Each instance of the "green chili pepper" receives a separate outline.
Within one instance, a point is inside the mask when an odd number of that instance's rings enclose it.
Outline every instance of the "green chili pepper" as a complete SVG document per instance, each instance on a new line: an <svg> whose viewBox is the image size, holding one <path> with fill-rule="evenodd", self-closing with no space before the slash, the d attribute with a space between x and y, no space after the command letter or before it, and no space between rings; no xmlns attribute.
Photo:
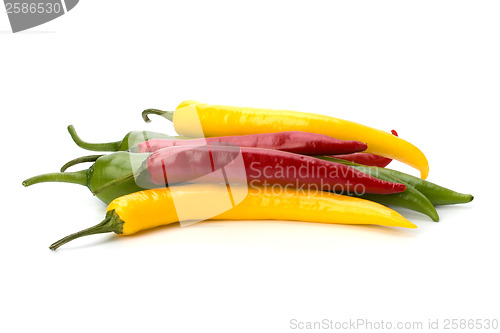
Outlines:
<svg viewBox="0 0 500 333"><path fill-rule="evenodd" d="M43 174L28 179L23 182L24 187L39 183L46 182L64 182L78 184L85 186L102 201L109 203L116 198L124 195L143 190L145 189L138 186L135 181L134 177L111 187L107 188L101 192L95 193L97 189L101 188L105 185L120 178L133 174L132 164L139 165L151 154L148 153L139 153L117 152L107 155L94 155L76 159L67 163L62 169L63 172L69 167L78 163L96 161L89 169L73 172L65 172ZM158 185L150 184L150 188L158 187Z"/></svg>
<svg viewBox="0 0 500 333"><path fill-rule="evenodd" d="M126 151L130 148L142 142L147 141L153 139L191 139L187 137L177 136L171 136L160 133L148 131L132 131L126 134L124 138L120 141L104 143L89 143L82 140L78 135L73 125L69 125L67 128L74 142L80 147L87 150L94 151L108 151L112 152L117 151Z"/></svg>
<svg viewBox="0 0 500 333"><path fill-rule="evenodd" d="M359 196L362 198L377 202L386 205L393 205L413 210L424 214L430 217L433 221L438 222L439 220L439 216L431 201L422 193L410 184L397 178L381 173L371 172L364 167L352 166L358 170L383 180L400 183L406 185L406 190L400 193L384 195L370 194L366 194Z"/></svg>
<svg viewBox="0 0 500 333"><path fill-rule="evenodd" d="M398 179L411 185L423 194L435 205L445 205L467 203L472 201L474 197L470 194L459 193L452 190L407 174L395 170L380 168L379 173L391 175Z"/></svg>
<svg viewBox="0 0 500 333"><path fill-rule="evenodd" d="M426 196L431 201L433 205L445 205L467 203L472 201L474 197L470 194L460 193L414 176L398 171L386 168L364 166L353 162L344 161L346 162L339 161L339 163L343 163L347 165L367 168L371 168L371 170L375 170L377 175L384 175L396 178L402 183L409 184Z"/></svg>
<svg viewBox="0 0 500 333"><path fill-rule="evenodd" d="M422 213L430 217L433 221L438 222L439 220L439 216L435 208L428 198L414 187L410 184L400 179L389 174L385 174L379 170L384 168L381 168L361 165L353 162L332 158L326 157L323 159L331 160L348 165L360 171L380 179L388 181L401 183L407 186L404 192L386 195L369 194L365 194L358 196L360 197L386 205L392 205L402 207Z"/></svg>
<svg viewBox="0 0 500 333"><path fill-rule="evenodd" d="M459 193L427 181L395 170L361 165L353 162L341 160L329 157L318 157L323 159L330 160L352 166L358 170L387 181L396 181L404 184L408 187L405 192L387 195L363 195L364 198L384 204L399 206L423 213L427 215L437 222L439 217L433 205L439 205L465 203L472 201L473 195Z"/></svg>

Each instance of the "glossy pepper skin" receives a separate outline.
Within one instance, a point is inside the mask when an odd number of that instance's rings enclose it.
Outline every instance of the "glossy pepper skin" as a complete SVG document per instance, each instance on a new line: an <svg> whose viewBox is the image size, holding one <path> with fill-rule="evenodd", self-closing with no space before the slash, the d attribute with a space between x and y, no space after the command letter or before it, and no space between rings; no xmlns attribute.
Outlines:
<svg viewBox="0 0 500 333"><path fill-rule="evenodd" d="M69 125L67 129L71 136L74 142L80 147L87 150L94 151L106 151L110 152L121 151L127 151L131 147L136 145L142 142L154 139L177 140L188 139L181 136L170 136L160 133L148 131L132 131L126 134L124 138L120 141L104 143L89 143L82 140L77 133L73 125Z"/></svg>
<svg viewBox="0 0 500 333"><path fill-rule="evenodd" d="M447 205L469 203L474 199L473 195L457 192L442 186L435 184L396 170L384 168L370 167L365 167L351 163L338 161L334 159L331 161L336 161L340 163L344 163L353 167L361 171L376 177L380 176L384 176L396 179L402 183L412 187L423 194L433 205Z"/></svg>
<svg viewBox="0 0 500 333"><path fill-rule="evenodd" d="M439 221L439 216L435 208L430 200L426 196L409 184L401 180L391 176L379 173L377 178L389 181L396 181L406 185L406 190L400 193L387 195L365 194L359 196L359 197L386 205L396 206L416 211L426 215L432 219L435 223ZM360 171L367 172L370 174L374 174L367 170L363 167L354 167Z"/></svg>
<svg viewBox="0 0 500 333"><path fill-rule="evenodd" d="M295 131L284 132L233 136L201 138L186 140L175 140L155 139L139 143L130 149L131 152L153 152L160 149L169 147L185 145L198 146L209 144L215 144L222 145L226 143L232 145L243 147L249 147L271 149L312 156L320 155L343 154L347 154L359 152L366 150L367 145L358 141L349 141L339 140L325 135Z"/></svg>
<svg viewBox="0 0 500 333"><path fill-rule="evenodd" d="M343 164L327 161L312 157L275 150L258 148L221 146L212 144L204 146L176 146L157 150L147 158L147 169L153 183L161 185L165 184L169 185L192 181L202 177L204 182L211 181L220 183L220 174L212 171L222 170L228 174L236 175L235 182L264 185L269 184L278 184L282 186L299 187L307 188L313 186L318 189L345 193L349 192L387 194L402 192L406 189L404 184L388 182L367 175ZM240 165L232 162L241 155L244 165ZM240 172L244 166L246 173Z"/></svg>
<svg viewBox="0 0 500 333"><path fill-rule="evenodd" d="M118 178L128 176L132 171L132 163L136 163L140 165L150 154L134 154L126 152L116 152L111 154L98 157L95 162L89 169L73 172L68 172L50 173L37 176L28 179L23 182L24 187L39 183L46 182L62 182L78 184L85 186L103 202L109 203L116 198L127 194L143 190L144 188L139 187L133 178L120 183L96 194L95 191ZM156 187L153 183L149 188Z"/></svg>
<svg viewBox="0 0 500 333"><path fill-rule="evenodd" d="M317 192L313 194L305 194L291 190L277 194L263 188L248 188L248 193L246 187L233 187L232 191L237 192L241 191L244 199L227 210L209 219L218 220L285 220L324 223L351 224L373 224L393 227L416 228L416 226L395 211L371 201L325 192ZM227 196L227 186L215 184L190 184L179 186L174 192L169 188L155 189L133 193L116 199L108 206L105 220L97 225L66 237L52 244L49 249L55 250L62 245L72 240L80 237L99 233L114 232L120 235L130 235L140 231L174 223L179 221L174 203L180 200L191 202L199 208L193 210L189 219L196 220L204 220L208 218L203 213L216 199Z"/></svg>
<svg viewBox="0 0 500 333"><path fill-rule="evenodd" d="M324 159L331 161L336 161L350 166L360 171L371 175L377 178L389 181L398 181L406 185L406 190L403 192L395 194L387 195L365 194L358 197L360 197L386 205L391 205L408 209L419 212L428 216L435 222L439 222L439 216L432 202L422 193L409 184L392 175L390 172L383 172L384 168L373 167L362 165L348 161L339 160L334 158L324 157ZM424 183L428 183L427 181L414 177Z"/></svg>
<svg viewBox="0 0 500 333"><path fill-rule="evenodd" d="M419 178L391 169L365 166L350 162L327 157L319 157L332 161L343 163L375 177L389 181L397 181L406 185L405 192L383 196L381 195L365 195L364 198L375 201L383 204L394 205L420 212L429 216L434 221L439 221L439 217L434 205L445 205L467 203L473 200L473 195L460 193Z"/></svg>
<svg viewBox="0 0 500 333"><path fill-rule="evenodd" d="M428 181L423 181L419 178L401 172L396 170L388 169L379 170L379 173L389 175L413 187L427 197L431 201L434 206L443 205L462 204L471 202L474 198L473 195L457 192L447 188Z"/></svg>
<svg viewBox="0 0 500 333"><path fill-rule="evenodd" d="M373 154L365 153L351 153L353 154L337 155L333 155L329 157L331 157L348 161L363 165L381 167L386 167L392 160L392 159L377 155ZM398 136L398 134L395 130L391 130L391 133L396 136Z"/></svg>
<svg viewBox="0 0 500 333"><path fill-rule="evenodd" d="M198 147L183 146L161 149L153 154L143 153L117 152L106 155L94 155L77 159L66 164L61 170L65 171L67 167L83 161L87 162L95 160L94 164L88 169L74 172L64 172L44 174L27 179L23 183L24 187L43 182L60 182L73 183L85 186L97 197L105 203L109 203L116 198L137 191L165 186L165 181L162 163L168 162L169 174L178 176L177 181L182 182L202 175L209 174L213 170L207 170L207 166L211 165L208 151ZM263 169L270 164L283 163L294 162L297 168L312 162L311 166L326 165L336 168L339 176L345 174L345 178L339 177L323 181L319 178L299 179L299 184L341 184L343 190L357 190L356 185L362 183L368 192L374 191L378 193L392 193L404 190L404 185L380 181L341 164L327 162L311 157L271 150L252 148L260 153L252 152L244 155L260 163L260 169L263 174ZM240 153L234 147L214 146L211 150L216 152L214 160L219 167L235 157L235 152ZM134 176L135 171L132 165L145 165L149 167L140 173L141 181L139 187ZM281 182L286 185L297 183L295 178L279 178L273 183ZM182 154L182 149L198 155L189 157L187 153ZM199 163L186 162L186 158L193 158ZM249 177L249 181L255 180ZM273 179L267 179L270 183ZM348 179L352 181L347 184Z"/></svg>
<svg viewBox="0 0 500 333"><path fill-rule="evenodd" d="M328 135L343 140L357 140L365 143L369 146L366 152L401 161L419 170L422 178L427 178L429 170L428 162L425 156L417 147L406 141L383 131L353 122L318 114L284 110L278 110L205 104L195 101L189 100L181 103L174 112L161 111L153 109L143 111L143 117L147 122L149 113L160 114L173 121L176 132L186 136L197 136L202 135L206 137L217 136L240 135L286 131L301 131ZM201 123L202 133L193 124Z"/></svg>
<svg viewBox="0 0 500 333"><path fill-rule="evenodd" d="M365 153L351 153L353 154L338 155L334 155L330 156L330 157L352 162L368 166L385 167L392 161L392 159L373 154Z"/></svg>
<svg viewBox="0 0 500 333"><path fill-rule="evenodd" d="M409 184L404 182L393 176L378 171L384 168L371 167L354 163L349 161L342 160L329 157L318 157L327 160L346 164L360 171L371 175L377 178L388 181L397 181L403 184L405 184L406 188L404 192L388 195L366 194L358 196L385 205L391 205L408 209L419 212L426 215L436 222L439 222L439 216L435 208L428 198ZM425 180L421 180L422 182L426 182Z"/></svg>

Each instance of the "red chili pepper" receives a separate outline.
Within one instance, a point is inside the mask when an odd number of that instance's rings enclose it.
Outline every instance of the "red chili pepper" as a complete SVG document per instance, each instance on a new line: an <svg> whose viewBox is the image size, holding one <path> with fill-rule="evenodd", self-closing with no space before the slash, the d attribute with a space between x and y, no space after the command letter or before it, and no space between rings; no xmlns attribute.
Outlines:
<svg viewBox="0 0 500 333"><path fill-rule="evenodd" d="M187 146L171 147L158 150L151 154L147 160L147 168L152 182L156 184L173 184L187 182L196 182L198 177L203 177L203 182L221 182L221 172L231 178L231 182L246 182L250 185L271 185L278 184L285 187L309 188L313 187L318 190L324 190L345 193L365 193L388 194L403 192L406 188L403 184L388 182L368 175L348 166L338 163L292 153L268 149L214 145L197 146L199 147ZM241 160L236 159L241 156ZM238 166L238 161L242 162Z"/></svg>
<svg viewBox="0 0 500 333"><path fill-rule="evenodd" d="M392 159L377 155L373 154L365 153L353 153L349 154L330 156L332 157L365 165L370 166L382 167L386 167L392 160ZM395 130L391 130L391 133L396 136L399 136Z"/></svg>
<svg viewBox="0 0 500 333"><path fill-rule="evenodd" d="M242 147L254 147L272 149L299 154L315 156L355 153L366 150L367 144L357 141L347 141L341 140L324 135L297 131L287 131L285 132L236 136L230 136L201 138L184 140L154 139L140 143L130 149L131 152L153 152L160 149L168 147L185 145L194 146L199 146L213 143L221 145L226 143Z"/></svg>
<svg viewBox="0 0 500 333"><path fill-rule="evenodd" d="M366 153L352 153L354 154L338 155L330 156L332 157L364 165L369 166L386 167L393 159L383 157L378 155Z"/></svg>

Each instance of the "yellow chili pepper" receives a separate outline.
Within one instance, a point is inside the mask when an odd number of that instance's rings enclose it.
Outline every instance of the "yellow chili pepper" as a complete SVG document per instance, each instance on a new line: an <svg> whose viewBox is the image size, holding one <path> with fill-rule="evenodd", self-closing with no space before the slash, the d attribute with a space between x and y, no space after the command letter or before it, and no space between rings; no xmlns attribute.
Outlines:
<svg viewBox="0 0 500 333"><path fill-rule="evenodd" d="M424 154L415 146L408 142L389 133L353 122L319 114L307 113L294 111L204 104L196 101L189 100L181 103L174 112L151 109L143 111L144 120L149 121L147 114L153 113L160 114L173 121L176 132L183 136L196 137L203 136L207 137L269 133L285 131L301 131L326 135L343 140L355 140L363 142L369 146L366 152L398 160L419 170L422 179L427 178L429 170L428 162Z"/></svg>
<svg viewBox="0 0 500 333"><path fill-rule="evenodd" d="M106 217L100 224L68 236L51 245L50 249L54 250L72 240L80 237L99 233L112 232L122 235L130 235L142 230L179 222L177 210L179 202L191 203L192 207L182 212L183 221L212 219L219 220L283 220L328 223L349 224L372 224L397 227L415 228L417 227L394 210L371 201L327 192L317 191L313 193L286 188L278 193L266 187L248 187L231 186L231 193L233 198L242 198L240 202L235 205L229 205L227 210L215 215L208 216L222 199L228 197L228 186L216 184L189 184L179 186L141 191L120 197L114 200L108 205Z"/></svg>

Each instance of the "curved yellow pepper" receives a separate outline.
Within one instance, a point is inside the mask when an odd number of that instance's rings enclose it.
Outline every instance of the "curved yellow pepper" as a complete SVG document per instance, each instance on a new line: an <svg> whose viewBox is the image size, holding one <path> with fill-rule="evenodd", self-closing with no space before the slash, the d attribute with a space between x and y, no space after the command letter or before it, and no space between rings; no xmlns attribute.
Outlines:
<svg viewBox="0 0 500 333"><path fill-rule="evenodd" d="M291 188L286 188L276 193L271 188L250 186L231 186L232 197L238 197L243 199L235 204L226 205L226 210L220 210L214 215L210 215L214 207L224 198L228 196L228 190L225 185L213 184L190 184L179 186L141 191L120 197L112 201L108 206L106 220L95 226L68 236L51 245L51 249L55 250L60 246L76 238L97 233L112 232L123 235L129 235L143 230L173 223L179 222L178 202L189 202L191 206L188 211L181 212L184 216L183 220L204 220L208 219L223 220L282 220L345 224L371 224L395 227L416 228L415 225L395 211L380 204L363 199L336 194L329 192L317 191L309 193Z"/></svg>
<svg viewBox="0 0 500 333"><path fill-rule="evenodd" d="M283 220L328 223L349 224L371 224L411 228L417 227L395 211L380 204L368 200L320 191L309 193L303 193L293 189L284 189L279 193L273 193L270 188L258 187L245 187L232 186L231 190L234 197L237 191L245 193L243 200L233 207L208 219L219 220ZM174 187L173 191L168 188L155 189L138 192L115 199L107 208L108 212L114 210L124 222L122 234L129 235L142 230L177 222L179 221L175 203L184 199L192 203L189 220L201 220L206 218L206 214L219 200L227 195L227 186L215 184L190 184Z"/></svg>
<svg viewBox="0 0 500 333"><path fill-rule="evenodd" d="M173 115L173 121L175 129L180 135L195 137L202 135L206 137L265 133L285 131L302 131L327 135L344 140L356 140L368 144L367 152L398 160L419 170L422 179L427 178L429 170L428 162L425 156L417 147L402 139L386 132L353 122L323 115L293 111L203 104L199 102L189 100L181 103L176 109Z"/></svg>

